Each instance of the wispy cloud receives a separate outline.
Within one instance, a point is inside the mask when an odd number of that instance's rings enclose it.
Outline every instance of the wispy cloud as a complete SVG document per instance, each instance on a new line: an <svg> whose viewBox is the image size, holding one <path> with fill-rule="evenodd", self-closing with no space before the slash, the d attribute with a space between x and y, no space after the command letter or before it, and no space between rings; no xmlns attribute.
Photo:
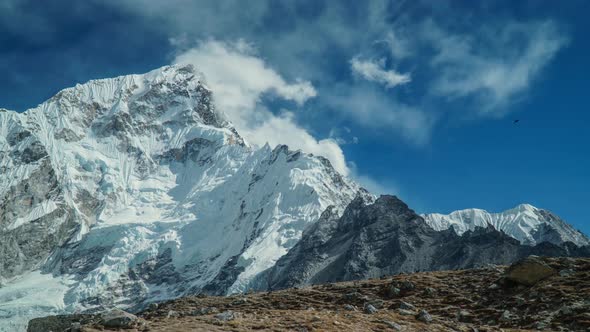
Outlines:
<svg viewBox="0 0 590 332"><path fill-rule="evenodd" d="M354 73L367 80L379 83L384 85L388 88L392 88L398 85L409 83L411 80L410 74L403 74L399 73L394 70L388 70L384 69L384 58L378 61L370 60L362 60L355 56L350 62L351 64L351 68Z"/></svg>
<svg viewBox="0 0 590 332"><path fill-rule="evenodd" d="M324 96L324 101L332 108L337 110L352 119L358 124L364 127L379 130L388 131L394 137L400 137L409 142L418 146L426 144L429 141L432 127L435 122L435 116L418 107L405 104L383 92L363 86L335 86L333 91Z"/></svg>
<svg viewBox="0 0 590 332"><path fill-rule="evenodd" d="M520 96L527 92L543 70L563 47L567 45L568 40L553 21L547 21L522 23L508 22L497 23L469 34L454 34L448 32L430 20L423 24L420 31L422 40L434 48L435 53L429 62L434 78L431 84L431 91L436 95L451 99L470 97L477 101L473 108L480 114L500 116L510 111L511 104Z"/></svg>

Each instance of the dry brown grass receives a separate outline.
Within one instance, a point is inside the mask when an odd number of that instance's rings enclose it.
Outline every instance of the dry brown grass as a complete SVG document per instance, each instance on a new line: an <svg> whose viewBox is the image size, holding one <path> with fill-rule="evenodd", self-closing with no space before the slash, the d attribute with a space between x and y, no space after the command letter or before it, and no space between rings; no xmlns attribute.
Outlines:
<svg viewBox="0 0 590 332"><path fill-rule="evenodd" d="M536 330L538 322L548 318L545 330L567 330L590 331L590 259L543 259L559 271L574 271L552 277L531 287L513 285L499 282L506 267L493 267L482 269L417 273L380 279L320 285L310 287L227 297L188 297L160 304L157 309L149 310L139 315L147 321L146 330L154 331L389 331L395 330L386 322L394 322L402 327L402 331L474 331L474 327L481 331L517 331ZM432 315L433 321L427 324L419 321L412 315L403 315L398 312L401 300L412 304L419 310L424 308ZM192 311L215 306L221 313L229 310L236 313L237 318L226 322L215 318L215 314L195 316ZM392 286L400 286L406 280L416 285L414 290L402 290L399 295L392 296L388 290ZM363 313L363 306L368 301L380 308L376 314ZM347 304L357 307L356 311L344 310ZM507 309L510 313L509 319L501 319L502 315ZM98 331L97 327L86 327L84 331ZM434 292L427 293L426 288L432 288Z"/></svg>

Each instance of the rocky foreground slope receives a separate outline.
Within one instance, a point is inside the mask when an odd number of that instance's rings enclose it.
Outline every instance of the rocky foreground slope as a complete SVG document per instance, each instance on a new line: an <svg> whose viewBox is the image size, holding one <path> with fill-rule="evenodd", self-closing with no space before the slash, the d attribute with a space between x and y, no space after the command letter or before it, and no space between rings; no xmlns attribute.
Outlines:
<svg viewBox="0 0 590 332"><path fill-rule="evenodd" d="M402 274L369 280L328 284L226 297L189 297L157 304L135 316L121 312L111 312L106 314L51 317L32 320L28 332L63 331L116 331L123 327L133 331L399 331L534 331L542 330L565 331L590 331L590 258L542 258L531 256L511 267L493 265L477 269Z"/></svg>

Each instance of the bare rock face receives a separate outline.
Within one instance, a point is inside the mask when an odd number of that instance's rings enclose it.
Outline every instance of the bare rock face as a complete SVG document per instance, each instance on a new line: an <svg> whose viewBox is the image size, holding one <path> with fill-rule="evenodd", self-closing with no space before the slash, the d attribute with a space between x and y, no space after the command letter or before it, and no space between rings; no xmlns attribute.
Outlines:
<svg viewBox="0 0 590 332"><path fill-rule="evenodd" d="M510 266L506 274L507 279L523 285L531 286L542 280L543 280L557 274L557 271L548 265L536 256L530 256Z"/></svg>

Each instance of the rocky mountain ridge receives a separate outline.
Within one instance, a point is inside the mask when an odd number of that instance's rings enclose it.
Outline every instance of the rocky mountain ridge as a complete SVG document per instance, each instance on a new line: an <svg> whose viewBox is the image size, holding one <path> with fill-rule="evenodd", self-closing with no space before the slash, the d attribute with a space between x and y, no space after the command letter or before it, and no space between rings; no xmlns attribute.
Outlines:
<svg viewBox="0 0 590 332"><path fill-rule="evenodd" d="M523 245L519 241L492 227L478 227L459 236L452 230L436 231L421 217L395 196L383 195L373 203L364 202L360 197L351 202L342 215L335 214L329 209L323 213L319 221L306 230L301 240L270 269L266 271L257 280L257 289L277 289L302 286L321 283L376 278L386 275L424 271L449 270L481 267L490 264L509 264L529 255L590 257L590 246L579 247L571 243L558 245L546 241L534 246Z"/></svg>

